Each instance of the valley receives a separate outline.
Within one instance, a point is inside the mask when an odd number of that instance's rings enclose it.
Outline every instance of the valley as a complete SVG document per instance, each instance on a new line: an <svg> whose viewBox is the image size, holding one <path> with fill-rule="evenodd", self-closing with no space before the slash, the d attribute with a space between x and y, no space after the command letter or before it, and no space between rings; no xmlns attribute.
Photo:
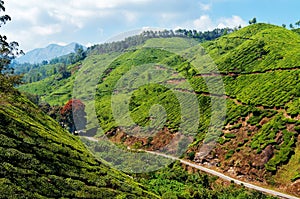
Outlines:
<svg viewBox="0 0 300 199"><path fill-rule="evenodd" d="M42 49L36 49L10 63L20 53L16 43L9 43L1 35L0 100L0 159L0 198L262 198L300 198L300 38L299 29L282 27L270 24L258 23L254 17L246 27L220 28L204 32L184 29L172 30L146 30L122 40L93 45L88 48L76 43L63 47L54 44ZM11 18L4 16L0 20L4 23ZM1 0L1 11L6 11Z"/></svg>

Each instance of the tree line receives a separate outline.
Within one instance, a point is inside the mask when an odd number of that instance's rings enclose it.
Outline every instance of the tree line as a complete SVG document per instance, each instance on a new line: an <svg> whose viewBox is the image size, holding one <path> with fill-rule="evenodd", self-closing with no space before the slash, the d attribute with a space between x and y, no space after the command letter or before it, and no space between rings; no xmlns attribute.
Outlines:
<svg viewBox="0 0 300 199"><path fill-rule="evenodd" d="M291 29L295 29L295 27L296 25L299 29L300 27L300 20L294 23L295 24L291 23L289 25L290 30ZM282 24L282 27L286 28L287 27L286 24ZM294 27L294 25L295 25L295 26Z"/></svg>
<svg viewBox="0 0 300 199"><path fill-rule="evenodd" d="M296 25L299 29L300 27L300 20L294 23L290 23L289 26L290 29L295 29L295 27ZM256 24L257 22L257 20L255 16L253 19L249 20L249 24L251 25L252 24ZM282 24L282 27L287 28L287 25L286 24Z"/></svg>
<svg viewBox="0 0 300 199"><path fill-rule="evenodd" d="M236 30L241 28L241 26L237 27L239 28L234 29L226 28L220 29L218 28L211 31L207 31L203 32L202 31L182 29L172 30L152 31L154 30L143 31L141 34L125 38L124 40L109 43L99 44L89 47L87 51L88 54L101 54L113 52L121 52L132 47L133 47L144 44L148 39L157 38L169 38L173 37L192 38L202 42L202 41L206 41L213 40L222 36L223 35L230 33Z"/></svg>

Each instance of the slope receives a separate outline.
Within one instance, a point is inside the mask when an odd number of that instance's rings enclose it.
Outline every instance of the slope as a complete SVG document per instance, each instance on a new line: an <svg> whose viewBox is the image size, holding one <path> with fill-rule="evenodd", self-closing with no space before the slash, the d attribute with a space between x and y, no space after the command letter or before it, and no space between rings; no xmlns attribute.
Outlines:
<svg viewBox="0 0 300 199"><path fill-rule="evenodd" d="M299 86L300 64L300 37L297 33L277 26L266 24L255 24L217 39L203 44L205 49L218 67L220 73L215 73L211 68L205 57L201 46L196 43L189 45L189 40L184 41L177 38L159 39L148 40L144 46L124 52L119 56L112 57L99 72L99 82L95 105L99 121L103 131L99 135L104 134L114 142L134 148L140 148L150 150L158 150L171 143L173 138L179 133L182 116L180 104L176 98L181 95L191 96L185 102L190 103L189 99L196 95L199 103L199 121L194 123L198 126L197 133L183 157L214 168L234 177L269 186L300 196L299 163L300 149L299 138L300 120L299 102L300 90ZM226 100L226 115L222 128L214 134L208 134L212 115L211 110L215 98ZM140 130L129 122L129 118L142 127L148 128L159 127L158 133L150 136L135 136L127 135L122 129ZM101 65L101 57L106 55L92 55L85 60L85 67L91 69ZM213 139L217 141L216 147L204 159L199 152L202 146ZM112 95L116 103L129 105L129 114L121 110L113 110L112 103ZM215 85L213 92L206 84L216 82L221 76L226 91L222 92L222 85ZM185 106L184 110L189 113L193 113L193 106ZM160 72L149 71L146 67L154 68ZM151 108L158 103L165 109L158 107ZM109 156L105 150L101 157ZM141 64L145 66L144 70L138 69ZM146 84L151 80L155 84ZM83 79L85 83L89 79Z"/></svg>
<svg viewBox="0 0 300 199"><path fill-rule="evenodd" d="M217 146L207 158L197 161L218 165L218 168L234 176L283 188L286 191L299 196L299 182L297 177L300 168L298 160L299 155L299 103L300 89L299 85L300 65L299 59L300 39L298 34L280 27L266 24L257 24L248 27L212 42L205 43L205 47L218 65L225 84L226 96L228 102L227 111L227 119Z"/></svg>
<svg viewBox="0 0 300 199"><path fill-rule="evenodd" d="M286 191L299 196L299 134L300 123L299 119L300 73L300 39L299 35L289 30L277 26L266 24L256 24L202 45L218 66L220 74L215 74L204 64L197 65L196 59L202 60L201 55L201 47L196 45L184 52L189 55L198 50L200 52L192 57L176 55L163 45L162 40L159 47L152 46L128 52L117 58L108 68L107 72L101 78L98 88L96 107L97 113L101 126L111 140L128 146L132 148L141 148L149 150L157 150L169 144L179 131L182 115L178 101L174 95L181 93L192 96L196 93L200 107L199 127L193 143L189 147L185 157L200 163L209 165L230 175L277 188L281 188ZM212 106L211 101L214 97L225 99L227 104L227 114L221 132L207 136L211 114L210 110ZM137 130L129 121L129 117L139 126L153 128L152 124L162 127L158 134L154 135L149 139L138 136L127 135L124 129ZM155 63L160 70L159 74L151 74L145 70L140 74L141 78L137 78L133 72L131 76L124 75L132 71L139 72L137 65ZM214 140L219 136L216 147L204 159L199 152L204 143ZM219 93L220 87L215 87L213 93L208 89L206 82L214 82L221 76L224 82L225 93ZM118 110L113 110L111 96L119 103L129 103L129 114ZM160 110L158 115L150 115L154 104L159 104L164 107L164 111ZM179 74L173 74L170 80L164 82L164 77L171 73L167 71L172 68ZM162 79L161 85L144 85L140 82L148 82L150 78L155 83ZM126 102L126 91L132 94L131 98ZM189 112L193 113L188 107L184 107ZM116 119L116 115L123 115ZM166 114L164 119L162 114ZM295 169L286 169L290 167ZM162 122L166 122L161 126Z"/></svg>
<svg viewBox="0 0 300 199"><path fill-rule="evenodd" d="M57 198L61 197L68 198L146 198L156 198L153 194L147 193L142 187L127 176L117 171L111 169L97 160L93 156L85 147L78 138L72 136L60 127L57 123L37 109L29 100L22 96L18 92L10 93L5 93L1 92L0 95L0 139L0 157L1 161L0 166L0 198Z"/></svg>

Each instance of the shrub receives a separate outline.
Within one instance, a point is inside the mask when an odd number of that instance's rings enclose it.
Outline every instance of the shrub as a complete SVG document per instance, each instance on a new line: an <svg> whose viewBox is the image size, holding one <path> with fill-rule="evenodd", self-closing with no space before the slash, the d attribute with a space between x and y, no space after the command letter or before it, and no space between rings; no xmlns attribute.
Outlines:
<svg viewBox="0 0 300 199"><path fill-rule="evenodd" d="M225 137L226 138L231 138L229 139L236 138L236 135L234 134L229 133L224 135Z"/></svg>

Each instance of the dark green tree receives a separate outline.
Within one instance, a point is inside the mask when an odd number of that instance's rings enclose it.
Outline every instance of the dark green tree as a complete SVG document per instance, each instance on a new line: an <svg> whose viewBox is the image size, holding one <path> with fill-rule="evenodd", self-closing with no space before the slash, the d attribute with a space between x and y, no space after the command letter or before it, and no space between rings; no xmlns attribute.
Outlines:
<svg viewBox="0 0 300 199"><path fill-rule="evenodd" d="M21 83L21 76L19 76L13 75L13 69L10 65L12 59L21 54L23 54L23 51L19 50L18 47L19 47L18 43L14 41L12 42L8 42L7 36L3 35L0 34L0 82L1 82L0 86L0 90L3 91L10 91L13 87L15 85L19 83ZM5 15L0 16L0 27L5 24L12 19L9 15L3 14ZM5 12L4 1L0 0L0 12Z"/></svg>
<svg viewBox="0 0 300 199"><path fill-rule="evenodd" d="M67 69L66 65L65 64L61 64L58 69L58 70L61 75L63 79L65 79L71 76L71 74Z"/></svg>
<svg viewBox="0 0 300 199"><path fill-rule="evenodd" d="M254 18L249 21L250 26L252 24L256 24L257 22L257 20L255 16Z"/></svg>
<svg viewBox="0 0 300 199"><path fill-rule="evenodd" d="M295 25L299 27L300 27L300 20L296 22Z"/></svg>

